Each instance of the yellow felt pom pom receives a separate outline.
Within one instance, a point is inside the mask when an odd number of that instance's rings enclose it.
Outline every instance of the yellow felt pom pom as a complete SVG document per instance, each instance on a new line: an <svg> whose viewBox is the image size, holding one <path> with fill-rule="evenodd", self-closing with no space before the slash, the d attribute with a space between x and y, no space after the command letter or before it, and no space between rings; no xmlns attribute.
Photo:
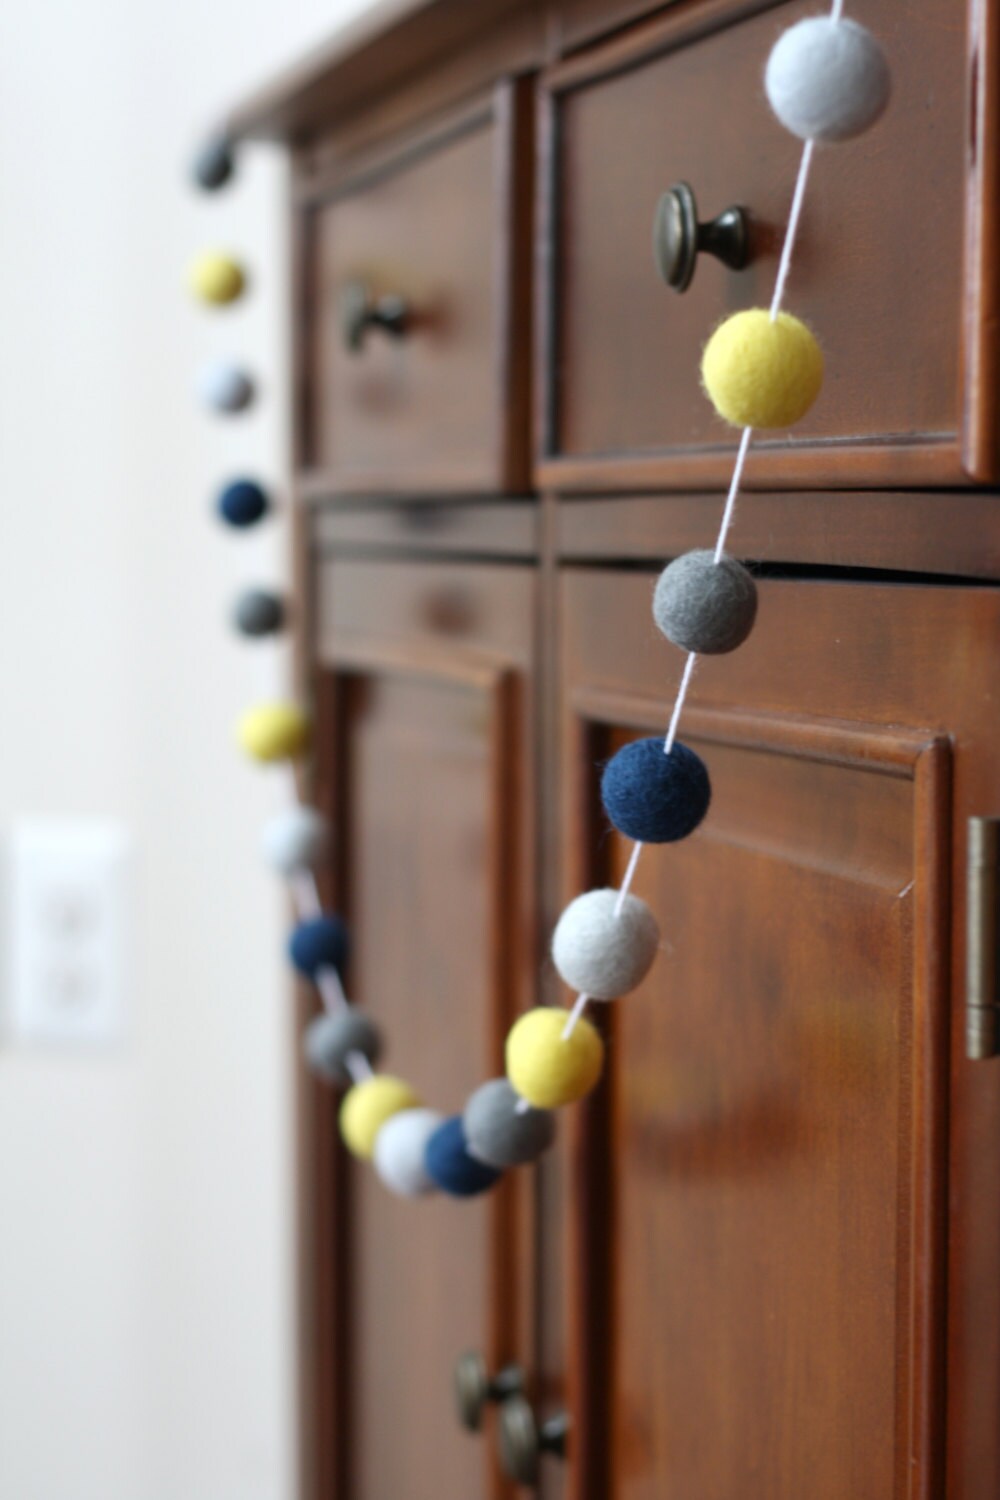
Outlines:
<svg viewBox="0 0 1000 1500"><path fill-rule="evenodd" d="M790 427L802 418L814 403L822 386L824 363L822 353L813 334L804 323L787 313L779 313L773 323L766 309L748 309L730 317L717 328L704 349L701 374L705 390L720 416L735 426L770 429Z"/></svg>
<svg viewBox="0 0 1000 1500"><path fill-rule="evenodd" d="M238 741L247 754L260 762L272 762L293 758L305 750L309 742L310 727L307 715L297 705L284 703L261 704L247 711L240 719L237 730Z"/></svg>
<svg viewBox="0 0 1000 1500"><path fill-rule="evenodd" d="M592 1024L584 1018L579 1020L568 1039L562 1036L569 1014L562 1008L539 1008L526 1013L513 1026L506 1040L506 1066L508 1079L517 1093L534 1107L549 1109L572 1103L586 1095L596 1084L602 1071L604 1047L600 1036Z"/></svg>
<svg viewBox="0 0 1000 1500"><path fill-rule="evenodd" d="M208 251L199 254L191 262L188 269L188 284L193 294L201 301L215 305L229 304L239 298L245 288L246 280L242 267L232 257L220 252Z"/></svg>
<svg viewBox="0 0 1000 1500"><path fill-rule="evenodd" d="M345 1096L341 1105L339 1118L341 1135L347 1148L357 1157L368 1160L372 1157L377 1134L387 1120L403 1110L419 1107L421 1101L406 1082L390 1075L378 1075L353 1086Z"/></svg>

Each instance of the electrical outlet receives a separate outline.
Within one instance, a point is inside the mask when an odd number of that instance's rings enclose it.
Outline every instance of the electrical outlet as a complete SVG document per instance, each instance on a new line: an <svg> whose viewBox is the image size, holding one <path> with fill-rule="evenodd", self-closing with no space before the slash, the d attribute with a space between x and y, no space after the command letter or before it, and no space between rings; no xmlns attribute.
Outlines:
<svg viewBox="0 0 1000 1500"><path fill-rule="evenodd" d="M35 1042L105 1045L119 1041L125 1030L126 994L127 903L129 890L130 838L123 826L105 821L77 820L62 822L25 822L15 825L11 839L9 919L10 982L9 1033L12 1039Z"/></svg>

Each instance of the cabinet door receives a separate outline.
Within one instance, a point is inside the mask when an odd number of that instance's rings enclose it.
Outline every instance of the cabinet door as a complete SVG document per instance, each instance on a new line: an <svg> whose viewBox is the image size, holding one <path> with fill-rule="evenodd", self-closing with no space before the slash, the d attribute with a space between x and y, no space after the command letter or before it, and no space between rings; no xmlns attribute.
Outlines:
<svg viewBox="0 0 1000 1500"><path fill-rule="evenodd" d="M690 841L643 851L635 886L660 919L664 949L641 990L600 1013L610 1041L601 1092L580 1113L568 1184L570 1301L566 1333L552 1332L543 1368L565 1367L574 1433L570 1467L545 1493L598 1500L767 1495L773 1500L891 1500L944 1493L983 1500L997 1492L998 1320L998 1065L964 1059L962 1002L962 887L966 816L998 811L997 707L992 692L1000 619L997 589L763 580L758 628L740 653L700 663L680 736L706 759L714 787L709 817ZM651 576L566 570L561 581L562 763L565 894L621 879L632 846L606 832L597 797L598 764L632 736L663 733L683 659L650 626ZM565 1262L544 1289L556 1299Z"/></svg>
<svg viewBox="0 0 1000 1500"><path fill-rule="evenodd" d="M502 1070L502 1039L515 1012L529 1003L534 969L531 708L535 581L529 566L333 561L322 570L318 630L321 669L317 774L338 834L332 890L352 929L349 995L372 1012L385 1032L384 1068L410 1081L428 1104L447 1114L459 1112L472 1088ZM348 1162L336 1141L336 1098L303 1080L306 1342L311 1401L312 1496L373 1500L418 1494L456 1500L499 1494L491 1429L475 1437L460 1428L453 1408L452 1367L463 1350L481 1350L490 1368L524 1357L525 1295L521 1247L528 1232L526 1182L511 1180L486 1198L402 1200L390 1196L371 1167Z"/></svg>

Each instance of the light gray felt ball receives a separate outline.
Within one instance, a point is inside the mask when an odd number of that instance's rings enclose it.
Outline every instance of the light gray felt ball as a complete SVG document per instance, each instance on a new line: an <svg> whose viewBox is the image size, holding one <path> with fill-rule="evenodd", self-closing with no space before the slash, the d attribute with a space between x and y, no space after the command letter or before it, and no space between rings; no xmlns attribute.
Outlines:
<svg viewBox="0 0 1000 1500"><path fill-rule="evenodd" d="M551 1111L533 1108L518 1112L519 1097L506 1078L496 1078L482 1085L469 1097L463 1116L463 1127L469 1153L479 1161L499 1170L532 1162L550 1148L555 1138L556 1122Z"/></svg>
<svg viewBox="0 0 1000 1500"><path fill-rule="evenodd" d="M339 1087L347 1087L353 1082L345 1062L351 1052L358 1052L374 1065L381 1051L381 1036L373 1021L362 1011L352 1006L334 1014L322 1014L313 1019L306 1028L303 1040L304 1055L308 1067L314 1074Z"/></svg>
<svg viewBox="0 0 1000 1500"><path fill-rule="evenodd" d="M855 21L827 16L806 18L785 31L772 49L766 68L765 87L773 111L784 127L801 139L833 143L856 137L872 125L886 109L891 89L890 71L884 51L872 33Z"/></svg>
<svg viewBox="0 0 1000 1500"><path fill-rule="evenodd" d="M251 404L254 394L253 381L242 367L229 361L219 361L205 365L200 372L197 381L197 393L204 406L213 411L225 414L239 413Z"/></svg>
<svg viewBox="0 0 1000 1500"><path fill-rule="evenodd" d="M571 988L596 1000L613 1000L633 990L649 972L659 947L660 933L656 918L644 901L630 894L624 898L620 913L615 915L620 893L610 889L598 889L577 897L562 913L553 935L552 951L555 964L562 978Z"/></svg>
<svg viewBox="0 0 1000 1500"><path fill-rule="evenodd" d="M284 608L282 599L272 592L263 589L248 588L239 595L233 608L233 623L241 634L251 637L259 637L275 633L282 628L284 621Z"/></svg>
<svg viewBox="0 0 1000 1500"><path fill-rule="evenodd" d="M717 565L711 550L698 550L679 556L663 570L654 589L653 614L657 626L670 641L686 651L709 655L722 654L736 649L750 634L757 612L757 589L751 574L735 559L724 554Z"/></svg>
<svg viewBox="0 0 1000 1500"><path fill-rule="evenodd" d="M425 1149L430 1136L444 1123L445 1117L436 1111L424 1108L413 1108L399 1111L385 1122L376 1134L373 1155L374 1166L384 1185L397 1195L405 1197L419 1197L435 1191L437 1186L425 1167Z"/></svg>
<svg viewBox="0 0 1000 1500"><path fill-rule="evenodd" d="M290 876L299 872L316 868L326 855L329 845L329 826L325 817L315 809L307 806L294 806L272 816L264 826L261 835L261 847L265 860L281 875Z"/></svg>

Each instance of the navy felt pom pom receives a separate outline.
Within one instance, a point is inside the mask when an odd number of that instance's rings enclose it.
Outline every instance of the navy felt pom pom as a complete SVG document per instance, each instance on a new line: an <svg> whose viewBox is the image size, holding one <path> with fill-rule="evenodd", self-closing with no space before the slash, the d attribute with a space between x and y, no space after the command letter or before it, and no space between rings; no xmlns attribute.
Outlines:
<svg viewBox="0 0 1000 1500"><path fill-rule="evenodd" d="M700 824L710 806L711 790L707 769L700 757L687 747L675 742L669 755L664 753L664 741L660 736L637 741L626 746L609 761L603 773L601 789L604 807L613 825L626 836L643 843L673 842L689 835Z"/></svg>
<svg viewBox="0 0 1000 1500"><path fill-rule="evenodd" d="M268 497L262 487L252 480L240 479L228 484L218 496L217 507L220 518L229 525L236 528L244 528L254 525L264 516L268 508Z"/></svg>
<svg viewBox="0 0 1000 1500"><path fill-rule="evenodd" d="M347 929L342 919L335 915L324 915L301 922L294 930L289 940L288 951L292 964L305 977L314 979L321 968L331 968L341 971L347 959L349 943Z"/></svg>
<svg viewBox="0 0 1000 1500"><path fill-rule="evenodd" d="M442 1123L427 1140L424 1159L426 1170L435 1183L448 1194L458 1197L470 1197L490 1189L499 1179L502 1173L473 1158L468 1151L461 1116L453 1116Z"/></svg>

